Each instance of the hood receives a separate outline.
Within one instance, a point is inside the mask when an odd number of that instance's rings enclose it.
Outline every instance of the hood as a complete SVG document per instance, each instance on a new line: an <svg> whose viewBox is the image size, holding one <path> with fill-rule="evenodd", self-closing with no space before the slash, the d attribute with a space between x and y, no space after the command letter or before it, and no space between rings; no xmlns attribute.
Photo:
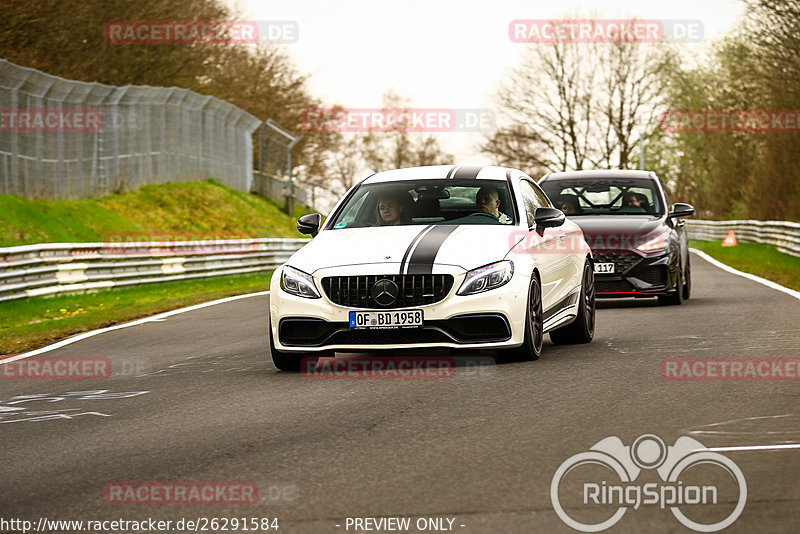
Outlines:
<svg viewBox="0 0 800 534"><path fill-rule="evenodd" d="M631 250L660 235L670 229L665 218L659 217L634 215L604 216L577 216L570 219L581 227L589 247L593 250L607 250L622 249Z"/></svg>
<svg viewBox="0 0 800 534"><path fill-rule="evenodd" d="M668 229L663 218L644 215L621 215L617 216L609 215L599 215L597 216L573 216L569 219L579 225L583 231L585 235L607 235L613 233L621 233L637 235L663 232Z"/></svg>
<svg viewBox="0 0 800 534"><path fill-rule="evenodd" d="M435 264L452 265L468 270L502 260L511 248L509 244L514 232L519 233L519 227L510 225L437 225L433 226L409 225L410 226L358 228L322 231L309 243L292 255L287 264L311 274L322 268L369 264L396 264L397 272L401 272L401 265L412 265L422 268Z"/></svg>

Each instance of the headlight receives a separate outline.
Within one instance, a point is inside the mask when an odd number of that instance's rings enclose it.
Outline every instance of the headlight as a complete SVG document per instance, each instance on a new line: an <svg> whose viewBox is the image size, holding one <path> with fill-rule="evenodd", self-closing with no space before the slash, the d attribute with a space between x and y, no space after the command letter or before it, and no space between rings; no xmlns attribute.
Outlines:
<svg viewBox="0 0 800 534"><path fill-rule="evenodd" d="M499 262L474 269L468 272L460 288L457 293L459 295L469 295L491 290L504 285L509 282L513 274L514 267L511 261L505 260Z"/></svg>
<svg viewBox="0 0 800 534"><path fill-rule="evenodd" d="M312 276L301 271L288 266L285 266L282 270L280 282L281 289L290 294L307 298L321 298L313 280Z"/></svg>
<svg viewBox="0 0 800 534"><path fill-rule="evenodd" d="M644 252L652 252L664 250L668 246L669 230L668 230L657 236L638 246L637 249Z"/></svg>

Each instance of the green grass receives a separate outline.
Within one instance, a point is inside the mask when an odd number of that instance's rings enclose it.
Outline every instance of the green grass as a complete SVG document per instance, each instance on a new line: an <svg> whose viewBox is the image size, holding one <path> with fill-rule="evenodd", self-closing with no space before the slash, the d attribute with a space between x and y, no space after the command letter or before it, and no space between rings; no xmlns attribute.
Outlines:
<svg viewBox="0 0 800 534"><path fill-rule="evenodd" d="M229 276L190 281L179 281L100 291L85 294L38 297L0 303L0 354L9 355L39 347L71 335L157 313L223 297L269 289L270 273Z"/></svg>
<svg viewBox="0 0 800 534"><path fill-rule="evenodd" d="M10 195L0 195L0 247L53 242L95 242L110 241L189 240L242 237L306 237L296 231L296 219L307 211L303 205L295 205L294 217L289 217L275 201L232 189L213 180L202 182L174 183L145 186L133 191L96 198L59 201L32 200ZM267 289L271 273L210 278L205 280L180 281L70 295L39 297L0 303L0 354L13 354L26 351L74 334L213 299Z"/></svg>
<svg viewBox="0 0 800 534"><path fill-rule="evenodd" d="M90 199L52 201L34 200L8 195L0 195L0 247L49 242L87 242L108 241L116 239L147 240L147 236L156 236L155 240L177 240L184 236L189 239L245 237L304 237L296 231L296 218L305 213L304 206L295 206L295 217L289 218L274 201L226 187L214 180L202 182L172 183L146 186L133 191Z"/></svg>
<svg viewBox="0 0 800 534"><path fill-rule="evenodd" d="M690 240L690 246L701 250L723 263L743 272L754 274L795 290L800 290L800 258L779 252L775 246L753 243L741 243L732 247L723 247L720 242Z"/></svg>

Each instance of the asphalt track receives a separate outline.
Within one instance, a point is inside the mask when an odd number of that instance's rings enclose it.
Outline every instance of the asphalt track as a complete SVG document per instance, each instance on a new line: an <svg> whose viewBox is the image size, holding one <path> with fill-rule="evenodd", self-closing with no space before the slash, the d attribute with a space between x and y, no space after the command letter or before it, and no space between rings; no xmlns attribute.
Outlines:
<svg viewBox="0 0 800 534"><path fill-rule="evenodd" d="M83 520L278 517L281 532L366 532L345 526L348 517L397 517L454 519L452 530L459 533L574 532L554 512L549 491L554 472L565 460L609 436L617 436L628 446L641 434L656 434L669 446L682 436L694 437L710 448L785 444L790 448L729 450L723 453L740 467L747 481L747 507L726 532L797 532L800 527L800 448L800 417L798 381L669 381L660 376L663 357L797 357L800 346L800 300L725 272L693 256L694 296L681 307L658 307L651 300L602 303L592 345L554 346L547 341L540 361L474 368L461 366L450 380L315 380L276 371L267 357L266 311L269 296L246 298L91 337L40 356L109 358L115 373L110 379L72 381L0 380L0 518ZM104 500L103 487L114 481L229 481L257 483L261 497L255 505L114 505ZM608 532L691 532L666 509L647 504L628 511ZM711 521L720 510L698 505L690 511L697 520ZM592 518L578 505L570 512L577 517ZM577 479L565 482L567 489L579 488ZM657 481L650 470L640 478Z"/></svg>

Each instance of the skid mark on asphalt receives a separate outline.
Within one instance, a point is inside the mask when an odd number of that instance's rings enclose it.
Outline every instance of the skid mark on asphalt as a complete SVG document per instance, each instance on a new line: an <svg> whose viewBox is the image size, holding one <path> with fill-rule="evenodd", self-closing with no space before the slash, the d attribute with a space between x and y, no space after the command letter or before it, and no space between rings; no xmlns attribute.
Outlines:
<svg viewBox="0 0 800 534"><path fill-rule="evenodd" d="M139 391L113 392L109 390L88 390L86 391L71 391L63 393L44 393L21 395L15 396L6 401L0 400L0 424L28 422L39 422L57 420L70 420L81 416L112 417L112 414L91 410L95 405L89 406L88 401L104 401L131 398L149 393L149 391Z"/></svg>
<svg viewBox="0 0 800 534"><path fill-rule="evenodd" d="M212 356L192 356L188 357L183 361L170 365L164 368L138 375L139 377L148 376L164 376L185 373L235 372L251 372L258 369L258 367L247 365L242 365L236 362L236 355L224 354Z"/></svg>
<svg viewBox="0 0 800 534"><path fill-rule="evenodd" d="M715 356L745 356L750 351L762 351L766 348L771 350L778 349L800 349L800 337L797 330L776 330L771 331L749 331L745 339L727 332L698 335L687 335L663 337L656 342L649 344L640 340L616 338L609 338L606 342L607 347L622 354L637 353L667 353L671 354L699 352L707 354L712 351Z"/></svg>

